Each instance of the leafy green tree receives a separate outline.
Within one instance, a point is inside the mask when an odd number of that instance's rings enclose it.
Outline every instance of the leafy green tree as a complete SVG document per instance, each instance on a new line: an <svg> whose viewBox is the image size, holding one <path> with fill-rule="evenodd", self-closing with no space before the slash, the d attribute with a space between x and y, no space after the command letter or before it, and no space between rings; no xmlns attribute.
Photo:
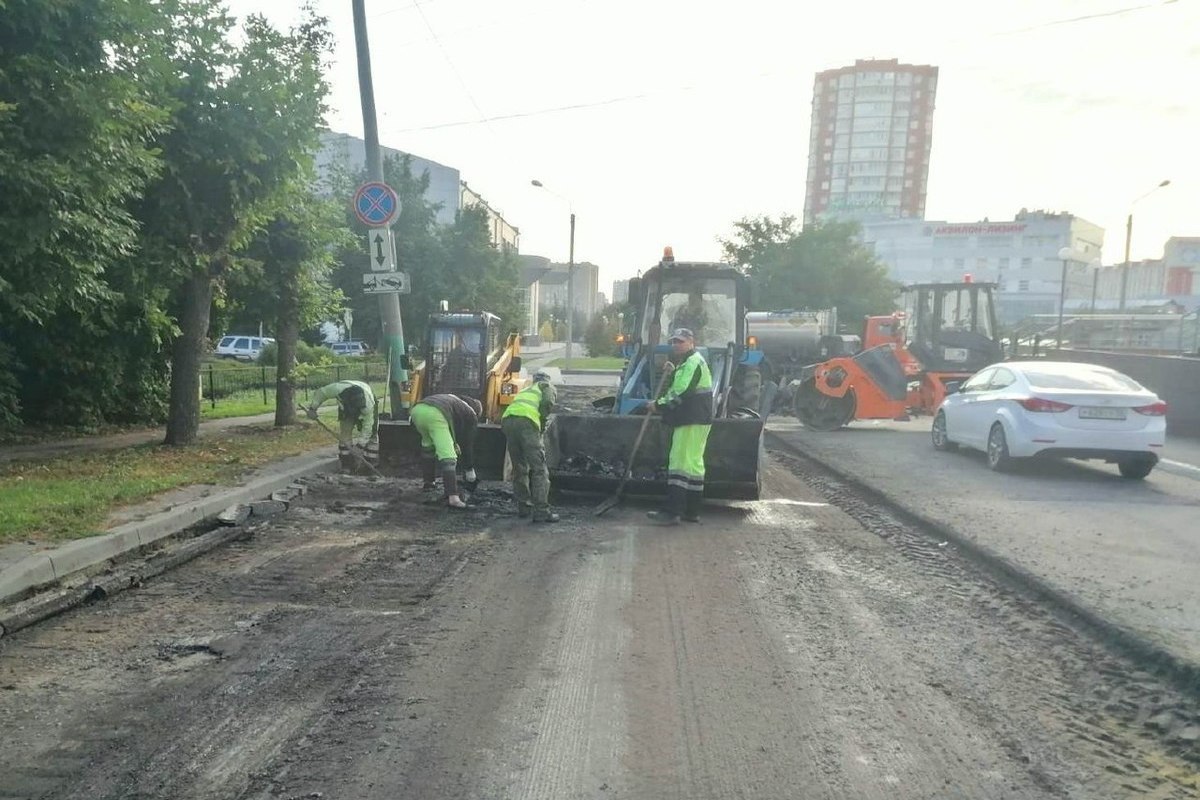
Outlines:
<svg viewBox="0 0 1200 800"><path fill-rule="evenodd" d="M617 338L622 332L622 320L632 320L633 307L628 304L609 304L594 317L588 325L584 339L589 356L598 357L620 355L620 346L617 342Z"/></svg>
<svg viewBox="0 0 1200 800"><path fill-rule="evenodd" d="M136 275L123 281L114 275L130 264L137 245L137 225L127 206L159 171L152 140L166 126L167 116L140 80L145 32L158 13L151 3L132 0L5 0L0 5L0 217L0 338L9 344L0 353L0 425L17 425L23 399L28 420L88 422L147 407L157 386L141 355L156 350L164 321L153 307L153 290Z"/></svg>
<svg viewBox="0 0 1200 800"><path fill-rule="evenodd" d="M342 307L344 297L329 284L336 248L345 245L350 236L342 209L331 200L312 194L305 184L297 184L291 200L258 235L247 251L247 256L254 260L233 275L234 293L244 297L243 306L255 309L260 317L271 321L276 341L275 360L277 371L275 426L282 426L296 423L296 408L293 376L301 330L332 316Z"/></svg>
<svg viewBox="0 0 1200 800"><path fill-rule="evenodd" d="M840 319L858 320L867 315L893 311L897 286L887 277L887 270L858 239L858 226L853 223L826 223L798 229L795 218L785 215L776 220L769 217L743 219L735 224L735 237L722 242L725 260L740 266L749 278L755 308L763 310L838 308Z"/></svg>
<svg viewBox="0 0 1200 800"><path fill-rule="evenodd" d="M156 68L145 77L170 109L169 129L154 140L164 165L160 177L149 186L136 212L144 227L143 250L161 272L163 283L172 287L170 309L180 331L173 342L166 442L175 446L193 441L199 424L199 367L205 349L215 285L229 273L239 253L264 225L276 217L294 181L304 175L318 146L318 129L324 115L327 90L321 60L325 41L324 21L311 15L300 28L285 33L272 28L263 17L250 16L235 36L232 19L214 2L166 1L160 29L148 41L155 50Z"/></svg>

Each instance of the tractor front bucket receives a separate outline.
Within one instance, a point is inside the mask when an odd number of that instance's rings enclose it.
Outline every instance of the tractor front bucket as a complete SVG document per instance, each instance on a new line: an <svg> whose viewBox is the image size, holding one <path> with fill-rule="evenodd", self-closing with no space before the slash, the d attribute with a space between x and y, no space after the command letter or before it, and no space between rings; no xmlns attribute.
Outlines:
<svg viewBox="0 0 1200 800"><path fill-rule="evenodd" d="M415 477L420 475L420 433L408 421L384 421L379 423L379 468L385 474L404 477ZM475 444L475 467L480 480L503 480L506 449L506 441L499 425L482 422L477 428Z"/></svg>
<svg viewBox="0 0 1200 800"><path fill-rule="evenodd" d="M546 429L546 454L552 485L561 490L602 493L615 491L625 471L630 454L643 421L643 417L608 414L555 414ZM713 499L750 500L759 499L763 420L755 418L714 420L706 451L705 497ZM656 418L652 418L634 461L632 475L622 491L627 495L665 494L671 429Z"/></svg>

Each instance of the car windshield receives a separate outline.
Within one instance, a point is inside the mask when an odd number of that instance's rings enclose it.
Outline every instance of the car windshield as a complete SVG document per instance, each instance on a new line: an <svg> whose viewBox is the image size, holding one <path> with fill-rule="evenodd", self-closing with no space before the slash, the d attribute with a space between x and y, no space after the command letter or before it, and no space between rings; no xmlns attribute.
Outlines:
<svg viewBox="0 0 1200 800"><path fill-rule="evenodd" d="M1110 370L1099 368L1090 368L1081 366L1051 369L1025 369L1024 374L1033 389L1085 390L1089 391L1136 392L1145 391L1141 385L1123 374Z"/></svg>
<svg viewBox="0 0 1200 800"><path fill-rule="evenodd" d="M219 345L223 347L227 347L232 345L236 338L237 337L231 336L226 336L220 340Z"/></svg>

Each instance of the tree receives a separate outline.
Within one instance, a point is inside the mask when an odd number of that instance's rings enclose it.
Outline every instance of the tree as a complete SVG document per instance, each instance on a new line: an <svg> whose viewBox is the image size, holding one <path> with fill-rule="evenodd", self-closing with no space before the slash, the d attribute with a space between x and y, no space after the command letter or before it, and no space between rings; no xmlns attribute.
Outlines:
<svg viewBox="0 0 1200 800"><path fill-rule="evenodd" d="M258 235L247 251L250 263L234 274L234 295L242 297L241 307L253 309L259 318L272 320L276 343L276 397L275 426L293 425L296 420L295 388L292 377L301 330L335 314L344 301L341 293L330 286L330 276L337 246L345 246L350 237L342 210L333 200L313 195L307 183L299 182L293 187L290 201Z"/></svg>
<svg viewBox="0 0 1200 800"><path fill-rule="evenodd" d="M102 418L124 405L142 407L147 401L140 376L132 387L124 382L131 372L125 353L156 349L162 319L137 296L122 296L121 289L153 289L114 277L136 251L137 225L127 206L158 172L151 139L165 126L167 116L139 80L146 29L157 13L152 3L111 0L10 0L0 3L0 167L4 187L0 199L0 338L8 344L0 349L0 425L16 425L24 397L29 417L45 419L61 414L63 422ZM65 362L80 369L55 385ZM62 402L68 392L74 402Z"/></svg>
<svg viewBox="0 0 1200 800"><path fill-rule="evenodd" d="M318 145L318 130L324 114L327 89L321 66L324 21L310 14L303 26L287 33L274 30L263 17L249 16L235 44L232 19L213 3L176 0L162 19L162 27L151 41L156 49L157 69L147 78L169 102L170 128L155 140L164 165L160 176L147 190L137 213L144 226L143 247L172 288L171 307L179 332L173 344L166 442L175 446L193 441L199 422L199 364L204 353L215 284L228 274L238 253L266 223L275 218L292 182L305 172Z"/></svg>
<svg viewBox="0 0 1200 800"><path fill-rule="evenodd" d="M795 217L785 215L776 220L766 217L744 219L735 224L735 238L721 241L726 261L740 266L749 278L754 306L760 310L813 309L837 307L841 319L856 320L870 314L887 313L893 310L897 285L887 278L887 269L857 240L858 226L853 223L825 223L797 230Z"/></svg>
<svg viewBox="0 0 1200 800"><path fill-rule="evenodd" d="M614 356L620 355L620 346L616 341L619 334L623 333L622 322L634 319L632 305L614 303L607 306L593 318L587 327L584 340L589 356L595 357Z"/></svg>

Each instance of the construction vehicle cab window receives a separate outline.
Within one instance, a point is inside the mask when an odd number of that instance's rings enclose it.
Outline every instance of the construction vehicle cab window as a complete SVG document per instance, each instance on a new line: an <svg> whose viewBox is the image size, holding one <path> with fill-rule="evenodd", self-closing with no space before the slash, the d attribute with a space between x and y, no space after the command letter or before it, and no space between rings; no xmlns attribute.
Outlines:
<svg viewBox="0 0 1200 800"><path fill-rule="evenodd" d="M697 347L722 347L736 339L737 294L735 281L729 279L711 278L697 282L676 276L664 280L664 286L659 317L665 330L688 329L695 333ZM644 316L645 328L642 332L644 340L649 342L655 309L648 309Z"/></svg>

